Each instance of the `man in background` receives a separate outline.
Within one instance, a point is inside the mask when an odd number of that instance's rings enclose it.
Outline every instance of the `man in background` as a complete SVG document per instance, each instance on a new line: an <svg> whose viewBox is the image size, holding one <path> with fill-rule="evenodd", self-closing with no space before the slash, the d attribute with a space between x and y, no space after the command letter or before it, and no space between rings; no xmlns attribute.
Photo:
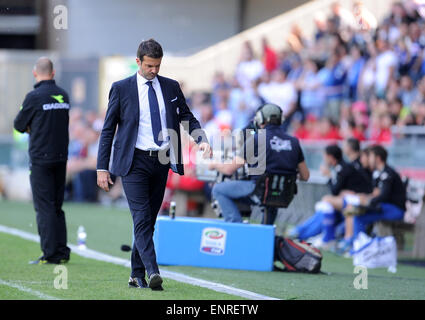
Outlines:
<svg viewBox="0 0 425 320"><path fill-rule="evenodd" d="M19 112L14 121L14 128L21 133L27 132L30 136L29 147L30 165L30 180L38 230L40 237L42 256L29 263L34 264L42 264L51 263L56 264L67 262L70 257L70 250L67 246L67 234L64 211L62 209L64 195L66 168L69 138L68 128L69 120L69 100L67 92L56 85L54 78L55 73L52 61L45 57L41 57L36 62L33 72L36 82L32 91L28 93Z"/></svg>

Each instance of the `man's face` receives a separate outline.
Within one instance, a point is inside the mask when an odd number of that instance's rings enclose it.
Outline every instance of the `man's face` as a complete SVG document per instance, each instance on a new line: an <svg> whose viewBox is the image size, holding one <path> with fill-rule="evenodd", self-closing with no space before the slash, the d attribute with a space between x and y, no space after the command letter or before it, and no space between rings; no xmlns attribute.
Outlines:
<svg viewBox="0 0 425 320"><path fill-rule="evenodd" d="M369 163L369 168L372 170L376 170L377 168L377 159L374 153L370 152L368 157Z"/></svg>
<svg viewBox="0 0 425 320"><path fill-rule="evenodd" d="M139 72L145 79L150 80L154 79L157 75L159 72L162 59L163 58L152 58L145 55L142 62L139 58L136 58L136 61L139 67Z"/></svg>
<svg viewBox="0 0 425 320"><path fill-rule="evenodd" d="M370 167L368 154L367 154L364 152L362 152L360 156L360 160L361 164L363 167L364 168L365 168L369 169Z"/></svg>
<svg viewBox="0 0 425 320"><path fill-rule="evenodd" d="M325 151L324 156L324 160L325 164L329 167L332 167L336 165L336 161L335 160L332 156L328 155Z"/></svg>
<svg viewBox="0 0 425 320"><path fill-rule="evenodd" d="M342 150L343 148L343 153L347 155L350 154L351 150L348 144L349 143L344 142L343 145Z"/></svg>

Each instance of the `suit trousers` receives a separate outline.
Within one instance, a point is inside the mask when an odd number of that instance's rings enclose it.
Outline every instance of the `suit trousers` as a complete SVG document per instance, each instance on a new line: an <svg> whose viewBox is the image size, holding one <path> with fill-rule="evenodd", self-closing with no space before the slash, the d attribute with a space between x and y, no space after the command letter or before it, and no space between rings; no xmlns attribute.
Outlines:
<svg viewBox="0 0 425 320"><path fill-rule="evenodd" d="M70 250L67 246L67 231L66 227L65 214L62 208L64 198L64 194L66 170L66 162L59 162L47 164L30 164L30 181L32 190L34 207L36 212L36 218L38 230L40 238L40 244L44 259L57 264L61 259L69 260L70 254Z"/></svg>
<svg viewBox="0 0 425 320"><path fill-rule="evenodd" d="M133 220L133 224L134 240L131 258L131 277L136 277L145 278L145 271L149 276L154 273L159 273L153 239L154 228L157 216L163 200L168 174L169 164L165 165L160 163L157 156L150 156L135 148L132 165L128 174L122 177L123 188L126 195Z"/></svg>

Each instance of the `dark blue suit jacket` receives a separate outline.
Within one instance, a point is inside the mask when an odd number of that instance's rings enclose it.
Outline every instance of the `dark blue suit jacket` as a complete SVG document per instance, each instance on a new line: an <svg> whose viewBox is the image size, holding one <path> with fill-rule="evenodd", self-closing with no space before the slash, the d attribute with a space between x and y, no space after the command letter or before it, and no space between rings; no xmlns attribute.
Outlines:
<svg viewBox="0 0 425 320"><path fill-rule="evenodd" d="M100 138L97 162L97 169L101 169L108 170L115 175L120 176L128 175L133 159L135 146L138 135L139 121L139 103L137 83L137 73L135 75L113 83L109 95L109 103L103 127ZM184 96L177 81L157 75L160 84L164 100L166 111L166 121L169 132L173 130L177 135L170 134L170 158L175 160L171 162L171 169L180 175L184 174L181 149L180 128L179 124L182 123L185 128L194 138L197 143L208 142L206 137L198 121L193 115L186 103ZM114 151L111 168L109 167L112 145L115 133ZM188 128L184 125L188 123Z"/></svg>

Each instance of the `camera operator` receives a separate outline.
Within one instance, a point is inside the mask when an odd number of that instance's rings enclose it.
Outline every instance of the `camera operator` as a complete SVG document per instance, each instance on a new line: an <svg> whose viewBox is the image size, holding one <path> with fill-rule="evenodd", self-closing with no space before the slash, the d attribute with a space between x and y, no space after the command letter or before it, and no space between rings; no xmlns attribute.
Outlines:
<svg viewBox="0 0 425 320"><path fill-rule="evenodd" d="M299 174L300 180L307 181L309 177L309 171L304 160L304 156L297 138L287 135L281 126L282 122L282 112L279 106L272 104L265 104L256 111L254 122L255 127L262 130L258 130L250 137L246 141L244 146L239 153L233 159L230 163L213 163L208 167L226 175L231 175L247 162L250 169L254 168L253 164L257 159L261 162L265 163L262 174L266 173L270 174L293 175ZM217 200L222 212L225 222L242 222L241 214L234 200L248 200L256 186L256 181L261 175L255 174L257 170L249 171L248 180L227 181L215 184L212 191L213 197ZM265 224L273 224L277 213L277 209L269 210ZM259 138L260 134L265 134L265 146Z"/></svg>

